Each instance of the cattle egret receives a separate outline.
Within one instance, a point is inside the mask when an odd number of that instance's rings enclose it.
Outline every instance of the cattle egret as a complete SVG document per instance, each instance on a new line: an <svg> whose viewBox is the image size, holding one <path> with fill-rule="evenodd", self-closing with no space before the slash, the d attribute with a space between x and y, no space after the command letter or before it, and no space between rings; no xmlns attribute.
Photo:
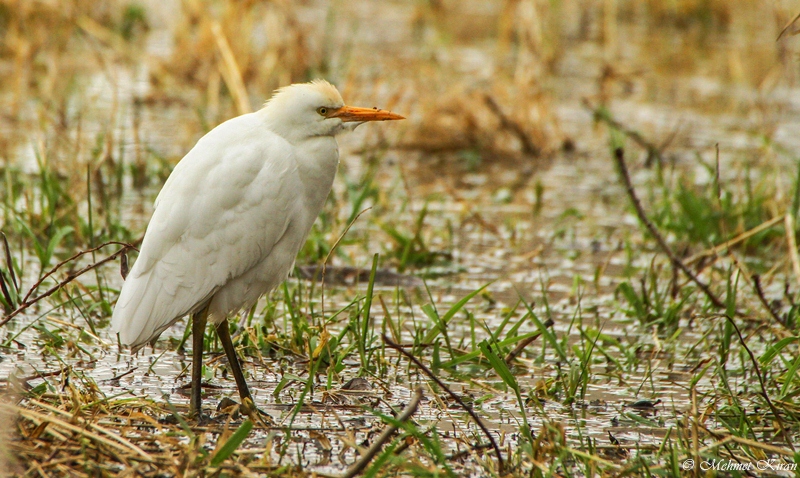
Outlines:
<svg viewBox="0 0 800 478"><path fill-rule="evenodd" d="M138 258L124 283L111 320L112 329L119 334L120 341L135 352L185 315L191 314L193 342L190 412L201 418L201 377L204 331L208 320L214 324L232 370L244 409L251 414L255 408L230 337L227 318L244 308L250 307L263 295L285 280L292 269L297 255L329 194L339 161L336 134L368 121L399 120L405 117L384 110L346 106L336 88L323 80L280 88L261 110L228 120L204 135L176 166L157 197L153 215L147 228Z"/></svg>

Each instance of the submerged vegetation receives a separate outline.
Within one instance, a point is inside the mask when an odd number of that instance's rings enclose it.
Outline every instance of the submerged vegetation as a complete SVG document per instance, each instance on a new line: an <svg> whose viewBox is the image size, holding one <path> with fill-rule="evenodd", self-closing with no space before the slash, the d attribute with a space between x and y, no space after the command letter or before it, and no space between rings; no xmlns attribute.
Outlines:
<svg viewBox="0 0 800 478"><path fill-rule="evenodd" d="M800 253L800 186L797 36L791 2L678 0L674 1L259 2L211 1L159 2L66 0L62 2L0 1L0 172L3 176L0 252L0 416L14 425L0 430L0 475L143 475L406 476L703 476L794 475L800 443ZM204 133L231 116L256 109L278 86L325 76L354 104L374 104L408 115L408 126L359 130L341 140L342 162L333 192L299 256L296 276L229 324L257 404L274 423L246 421L227 398L236 392L215 333L208 331L203 394L221 405L209 424L188 418L189 326L182 320L137 356L119 347L107 326L119 289L147 223L155 195L178 160Z"/></svg>

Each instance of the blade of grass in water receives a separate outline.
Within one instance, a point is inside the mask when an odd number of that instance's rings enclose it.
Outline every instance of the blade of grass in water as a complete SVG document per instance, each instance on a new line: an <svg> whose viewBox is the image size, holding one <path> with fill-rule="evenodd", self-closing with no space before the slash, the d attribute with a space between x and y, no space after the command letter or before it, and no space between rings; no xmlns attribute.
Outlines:
<svg viewBox="0 0 800 478"><path fill-rule="evenodd" d="M431 343L438 334L443 332L443 328L447 326L449 322L464 306L468 302L491 284L491 282L471 292L452 306L444 316L442 316L439 322L439 327L434 328L425 335L423 339L423 343Z"/></svg>
<svg viewBox="0 0 800 478"><path fill-rule="evenodd" d="M358 345L361 362L361 367L362 373L368 371L367 342L367 337L369 332L370 316L370 311L373 297L374 283L379 258L379 254L374 254L368 285L366 297L363 309L363 313L359 330Z"/></svg>
<svg viewBox="0 0 800 478"><path fill-rule="evenodd" d="M253 423L249 419L244 421L223 445L218 450L212 457L210 463L212 467L216 467L220 465L238 449L242 442L246 439L253 427Z"/></svg>
<svg viewBox="0 0 800 478"><path fill-rule="evenodd" d="M539 331L550 345L554 348L560 359L564 362L568 361L566 353L563 347L559 343L551 329L545 326L535 313L529 303L523 299L522 301L530 315L531 319L537 327Z"/></svg>
<svg viewBox="0 0 800 478"><path fill-rule="evenodd" d="M482 341L479 345L480 350L506 385L512 389L516 396L523 421L522 432L527 439L532 440L525 407L525 403L522 397L519 385L514 376L503 359L493 352L487 341Z"/></svg>

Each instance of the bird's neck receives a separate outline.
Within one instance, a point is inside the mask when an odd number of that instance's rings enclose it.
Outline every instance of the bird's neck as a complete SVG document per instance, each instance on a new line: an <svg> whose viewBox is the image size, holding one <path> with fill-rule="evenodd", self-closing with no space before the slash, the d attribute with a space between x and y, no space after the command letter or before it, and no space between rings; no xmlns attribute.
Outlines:
<svg viewBox="0 0 800 478"><path fill-rule="evenodd" d="M303 183L307 185L306 198L315 211L315 217L323 206L332 186L339 162L338 144L333 136L314 136L295 144L298 167Z"/></svg>

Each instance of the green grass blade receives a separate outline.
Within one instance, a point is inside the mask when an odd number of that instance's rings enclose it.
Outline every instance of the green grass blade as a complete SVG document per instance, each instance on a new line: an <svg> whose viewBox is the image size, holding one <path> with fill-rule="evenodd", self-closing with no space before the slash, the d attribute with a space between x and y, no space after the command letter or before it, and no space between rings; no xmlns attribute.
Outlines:
<svg viewBox="0 0 800 478"><path fill-rule="evenodd" d="M253 427L253 423L249 419L244 421L231 436L219 449L213 456L210 463L212 467L216 467L221 464L236 451L243 441L246 439Z"/></svg>
<svg viewBox="0 0 800 478"><path fill-rule="evenodd" d="M486 341L482 341L479 345L481 352L503 381L518 394L519 388L516 380L505 362L496 354L494 352Z"/></svg>
<svg viewBox="0 0 800 478"><path fill-rule="evenodd" d="M539 332L554 349L559 356L560 359L564 362L568 362L567 356L561 344L559 343L551 329L545 326L535 313L528 302L523 299L523 303L530 315L531 319L537 327Z"/></svg>
<svg viewBox="0 0 800 478"><path fill-rule="evenodd" d="M430 343L439 333L441 328L446 327L450 319L463 308L465 304L489 286L492 283L490 282L470 293L464 297L451 307L445 315L441 319L441 324L439 328L433 329L426 334L422 343Z"/></svg>
<svg viewBox="0 0 800 478"><path fill-rule="evenodd" d="M440 366L443 368L447 368L475 359L481 355L481 351L478 349L455 358L446 362L443 362ZM503 348L517 343L540 334L540 332L536 331L522 335L511 337L496 343L498 347Z"/></svg>
<svg viewBox="0 0 800 478"><path fill-rule="evenodd" d="M523 420L522 433L525 438L532 440L532 437L528 423L524 400L522 398L519 385L514 376L508 367L505 361L498 356L491 348L488 343L484 339L479 345L480 350L501 378L515 393Z"/></svg>
<svg viewBox="0 0 800 478"><path fill-rule="evenodd" d="M775 344L768 348L759 360L762 365L767 365L786 347L790 344L796 342L800 340L800 336L790 336L782 339Z"/></svg>
<svg viewBox="0 0 800 478"><path fill-rule="evenodd" d="M373 292L376 272L379 259L379 254L375 253L373 257L372 265L365 302L363 309L363 316L358 338L359 342L358 345L361 362L362 372L367 372L369 363L367 355L367 338L369 331L370 315L370 311L373 298Z"/></svg>
<svg viewBox="0 0 800 478"><path fill-rule="evenodd" d="M780 396L785 398L788 392L792 390L792 386L795 382L794 379L800 366L800 355L794 361L784 375L783 379L784 383L783 384L780 392Z"/></svg>

